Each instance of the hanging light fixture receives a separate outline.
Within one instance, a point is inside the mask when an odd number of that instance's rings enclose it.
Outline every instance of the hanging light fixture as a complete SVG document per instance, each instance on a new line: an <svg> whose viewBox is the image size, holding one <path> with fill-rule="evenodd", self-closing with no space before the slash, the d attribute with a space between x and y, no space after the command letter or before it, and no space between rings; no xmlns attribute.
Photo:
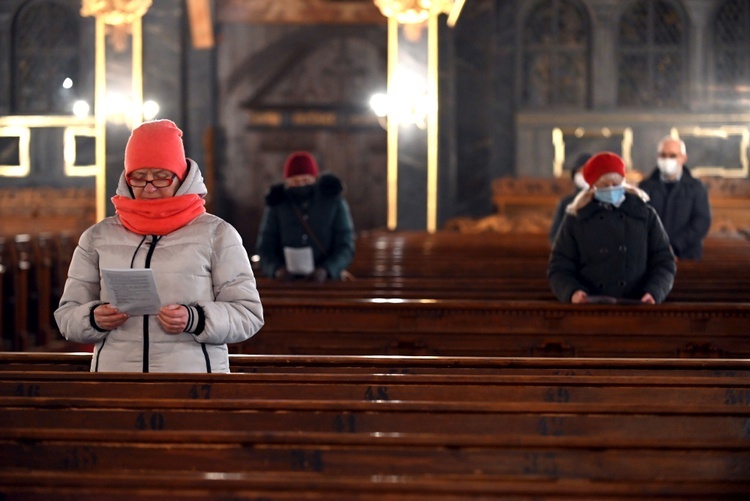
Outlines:
<svg viewBox="0 0 750 501"><path fill-rule="evenodd" d="M152 0L82 0L81 16L94 16L101 19L106 25L117 26L125 24L132 24L133 21L143 16L148 10L152 4Z"/></svg>
<svg viewBox="0 0 750 501"><path fill-rule="evenodd" d="M152 0L82 0L82 7L80 12L83 17L94 16L106 25L107 33L111 35L111 41L116 51L121 52L125 50L127 43L127 37L133 23L141 18L148 11L152 4Z"/></svg>
<svg viewBox="0 0 750 501"><path fill-rule="evenodd" d="M453 13L451 17L456 18L458 14L455 9L460 9L465 0L373 0L375 4L384 16L390 18L395 18L398 23L403 24L421 24L427 20L431 15L445 14L449 14Z"/></svg>

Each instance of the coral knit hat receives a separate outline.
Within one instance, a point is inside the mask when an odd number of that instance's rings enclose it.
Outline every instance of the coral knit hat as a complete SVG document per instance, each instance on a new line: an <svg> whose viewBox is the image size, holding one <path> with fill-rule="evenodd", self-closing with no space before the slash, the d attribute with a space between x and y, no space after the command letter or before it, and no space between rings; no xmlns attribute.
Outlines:
<svg viewBox="0 0 750 501"><path fill-rule="evenodd" d="M616 154L609 152L601 152L591 157L585 164L582 170L582 174L586 182L591 186L603 175L611 173L615 173L625 177L625 172L626 168L625 163L621 157Z"/></svg>
<svg viewBox="0 0 750 501"><path fill-rule="evenodd" d="M126 146L124 159L125 173L129 174L137 169L148 168L165 169L175 173L180 180L184 180L187 169L187 163L182 138L183 132L170 120L163 119L145 122L133 130Z"/></svg>
<svg viewBox="0 0 750 501"><path fill-rule="evenodd" d="M319 171L318 166L313 156L305 151L300 151L290 154L286 160L283 170L283 175L285 179L293 176L304 175L311 175L317 178Z"/></svg>

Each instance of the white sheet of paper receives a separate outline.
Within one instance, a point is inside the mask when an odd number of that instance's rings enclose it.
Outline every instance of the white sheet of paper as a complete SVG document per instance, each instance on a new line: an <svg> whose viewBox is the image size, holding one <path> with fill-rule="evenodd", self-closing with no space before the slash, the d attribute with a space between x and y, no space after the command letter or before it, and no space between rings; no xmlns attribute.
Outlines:
<svg viewBox="0 0 750 501"><path fill-rule="evenodd" d="M110 299L110 303L118 309L132 316L151 314L157 314L161 306L152 269L102 269L102 274L106 290Z"/></svg>
<svg viewBox="0 0 750 501"><path fill-rule="evenodd" d="M294 248L288 247L284 247L284 251L286 267L290 273L300 275L306 275L312 273L314 270L313 252L311 247Z"/></svg>

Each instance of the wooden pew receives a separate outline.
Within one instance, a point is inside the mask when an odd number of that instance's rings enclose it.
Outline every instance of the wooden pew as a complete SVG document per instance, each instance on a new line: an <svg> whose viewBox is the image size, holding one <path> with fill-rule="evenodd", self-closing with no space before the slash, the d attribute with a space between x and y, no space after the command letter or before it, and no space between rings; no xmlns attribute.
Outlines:
<svg viewBox="0 0 750 501"><path fill-rule="evenodd" d="M35 300L35 304L36 318L35 333L35 346L46 346L53 342L54 338L60 335L55 324L54 328L53 313L59 302L59 296L55 296L53 288L54 268L55 261L53 243L53 235L49 233L40 233L32 242L32 249L34 265L34 276L32 296Z"/></svg>
<svg viewBox="0 0 750 501"><path fill-rule="evenodd" d="M749 486L750 451L739 433L742 417L720 419L643 415L634 416L534 415L505 416L500 414L452 413L440 409L429 412L374 410L375 404L358 411L348 407L337 412L319 408L304 412L282 408L277 412L254 411L243 414L220 410L172 412L159 407L152 413L127 410L69 411L76 417L92 421L115 420L111 427L48 428L39 433L0 430L0 471L99 471L210 471L230 474L245 471L307 471L332 476L366 472L370 475L426 476L451 475L456 481L473 480L589 479L593 481L632 481L646 484L653 481L716 482L741 482ZM70 456L77 450L92 457L91 464L72 468ZM728 427L733 431L692 438L686 435L710 431L712 426ZM597 430L569 438L560 423L568 430L583 428ZM181 428L160 429L182 419L192 421ZM135 430L131 420L139 420L145 430ZM352 424L363 428L354 432L346 431ZM229 427L225 432L213 431L213 427ZM466 432L460 427L461 420L466 422ZM541 426L545 436L534 428ZM670 430L684 430L681 435ZM495 431L499 426L507 432Z"/></svg>
<svg viewBox="0 0 750 501"><path fill-rule="evenodd" d="M0 397L23 397L57 399L98 398L115 399L205 399L220 400L243 399L337 399L343 401L409 401L436 402L448 400L452 402L554 402L563 404L600 403L621 405L634 403L645 408L667 403L693 406L750 405L750 380L743 377L681 377L646 375L568 376L485 374L358 374L273 374L245 373L231 375L219 374L202 376L169 374L152 377L148 374L78 373L43 372L35 373L22 371L0 373Z"/></svg>
<svg viewBox="0 0 750 501"><path fill-rule="evenodd" d="M442 402L345 402L334 400L271 400L93 399L0 398L7 427L0 431L1 467L6 473L33 470L75 473L81 471L193 471L208 468L226 475L249 470L279 473L290 470L333 476L346 476L367 471L370 476L395 475L410 477L449 475L457 482L480 480L492 485L505 483L508 479L553 481L589 479L604 483L629 481L647 486L654 482L721 483L747 486L750 460L746 428L750 410L747 406L695 406L666 403L644 408L615 405L570 405L557 402L522 403Z"/></svg>
<svg viewBox="0 0 750 501"><path fill-rule="evenodd" d="M621 306L576 305L542 302L377 299L363 300L332 300L317 298L265 298L264 303L265 326L253 338L232 348L238 353L293 354L315 354L481 356L517 356L638 357L699 357L749 358L748 326L750 304L710 303Z"/></svg>
<svg viewBox="0 0 750 501"><path fill-rule="evenodd" d="M431 234L416 232L366 232L357 238L357 253L350 269L358 277L355 282L317 284L302 282L282 283L262 277L257 280L262 297L303 296L347 297L440 298L542 300L558 301L551 293L546 277L550 246L544 235L511 235L494 233L460 234L444 231ZM707 240L704 260L700 262L683 261L679 263L675 285L667 300L673 302L750 302L750 241L744 238L725 238L715 237Z"/></svg>
<svg viewBox="0 0 750 501"><path fill-rule="evenodd" d="M747 396L747 360L703 360L437 359L433 357L279 357L233 356L234 366L310 366L313 371L328 367L376 367L376 372L352 378L351 374L240 374L218 375L164 374L88 374L3 371L0 381L39 384L39 393L0 398L0 409L5 425L0 432L0 492L21 497L66 492L77 498L114 489L120 494L166 493L177 488L185 497L274 492L281 499L297 499L300 481L309 493L334 499L362 499L364 495L392 499L422 499L426 496L519 496L523 499L676 498L710 499L738 496L750 487L749 400ZM493 369L490 375L409 374L403 368ZM381 383L391 385L385 393L400 398L372 400L363 389ZM209 384L212 388L200 398L185 397L185 389ZM669 398L651 392L666 388L695 393ZM524 370L554 369L563 374L529 376ZM44 396L48 390L67 391L76 397ZM701 377L676 377L670 370L687 371ZM598 377L587 372L596 369L610 371ZM10 363L21 354L4 354ZM643 392L621 390L642 385ZM306 384L317 390L300 394ZM271 392L261 389L276 380ZM335 486L348 486L336 495ZM386 374L390 362L396 373ZM199 481L210 475L211 485Z"/></svg>
<svg viewBox="0 0 750 501"><path fill-rule="evenodd" d="M695 390L695 401L676 398L653 401L632 391L628 400L623 393L614 392L608 400L603 390L599 402L572 402L566 398L550 397L546 391L539 393L533 380L519 385L518 393L531 392L526 398L512 401L487 401L487 395L481 392L470 398L477 389L467 386L462 398L456 400L453 393L445 394L438 400L371 400L364 392L349 400L338 397L346 378L329 379L327 398L323 393L314 398L298 398L286 395L275 398L259 398L251 390L253 385L243 381L240 394L220 398L216 377L202 376L186 382L185 386L210 384L212 389L199 398L178 392L171 396L144 396L103 397L97 388L78 385L78 397L47 397L31 395L20 397L0 397L5 426L0 435L6 438L60 433L90 436L94 431L178 434L185 432L202 433L205 441L226 438L227 432L262 441L270 433L307 433L372 436L372 434L403 437L410 433L424 442L507 445L512 444L538 445L550 442L589 447L598 442L613 448L654 447L674 448L713 447L750 452L746 427L750 411L746 387L728 385L740 398L711 397L707 402L699 402L706 388L684 386L685 391ZM170 377L150 374L147 379L159 381ZM128 375L123 383L143 384ZM239 378L223 376L228 386ZM159 392L157 383L145 392ZM647 382L641 382L644 391L652 386ZM104 386L112 387L113 377ZM719 387L726 392L723 381ZM8 461L13 455L3 455Z"/></svg>
<svg viewBox="0 0 750 501"><path fill-rule="evenodd" d="M468 261L479 261L490 263L497 260L513 259L547 261L551 250L551 246L544 235L524 233L520 234L504 234L488 232L475 234L465 234L449 231L438 231L434 233L373 231L357 234L357 251L351 268L365 276L379 265L391 263L423 264L452 262L457 268ZM750 253L750 239L746 236L724 236L714 235L704 239L704 252L702 260L694 263L707 265L720 264L729 261L746 261ZM693 261L679 261L684 264Z"/></svg>
<svg viewBox="0 0 750 501"><path fill-rule="evenodd" d="M6 237L0 236L0 347L4 350L10 350L12 346L9 340L6 340L6 332L11 332L11 329L7 323L9 320L6 312L7 308L6 303L10 287L7 283L10 275L7 268L8 264L7 247Z"/></svg>
<svg viewBox="0 0 750 501"><path fill-rule="evenodd" d="M0 317L2 321L3 349L19 351L50 351L80 348L80 345L66 342L60 335L53 317L53 313L59 302L67 275L70 260L78 238L69 233L53 233L43 232L35 234L19 234L3 237L0 246L0 275L2 279L2 293L0 293Z"/></svg>
<svg viewBox="0 0 750 501"><path fill-rule="evenodd" d="M283 283L259 277L258 284L262 300L272 306L275 298L384 299L448 299L558 302L550 290L545 276L549 245L543 235L526 235L488 234L466 235L443 231L433 234L418 232L366 232L358 236L358 250L352 268L358 280L352 282L318 284L302 283ZM43 235L26 236L6 247L11 259L6 255L5 293L3 312L5 349L55 351L84 349L62 339L51 316L61 293L76 238L66 234L56 234L51 237ZM698 302L707 303L750 303L750 241L744 238L709 238L706 242L705 259L699 263L680 261L674 289L667 299L668 303ZM731 356L732 352L722 353L705 340L698 343L686 343L682 348L691 356ZM388 348L388 353L430 353L429 347L418 341L407 341ZM551 353L571 352L570 347L556 342L540 344L523 355L542 354L557 346ZM409 350L409 343L419 343Z"/></svg>
<svg viewBox="0 0 750 501"><path fill-rule="evenodd" d="M451 231L439 231L431 233L420 231L394 231L375 230L357 233L357 252L355 256L355 263L366 265L374 259L412 259L420 261L426 258L441 259L459 258L463 255L471 258L492 259L499 257L538 257L543 259L548 257L550 246L545 236L538 234L525 234L520 238L516 235L512 235L488 232L479 234L464 234Z"/></svg>
<svg viewBox="0 0 750 501"><path fill-rule="evenodd" d="M693 500L744 499L748 486L741 482L686 482L654 481L647 484L632 482L593 482L583 479L549 481L543 478L528 480L511 479L494 481L463 479L457 481L451 474L429 477L373 476L362 474L330 477L306 472L286 472L282 474L246 472L234 472L230 474L207 474L203 471L187 472L81 472L35 472L0 472L0 487L7 493L5 499L11 501L48 501L50 495L83 501L109 500L114 501L161 501L174 498L209 501L222 497L234 500L289 500L424 501L444 500L461 501L484 499L506 499L534 501L572 499L583 501L607 500L649 500L688 499Z"/></svg>
<svg viewBox="0 0 750 501"><path fill-rule="evenodd" d="M74 371L86 372L90 370L91 360L92 357L91 353L57 352L7 352L0 352L0 371L15 371L19 370L42 371L75 372Z"/></svg>
<svg viewBox="0 0 750 501"><path fill-rule="evenodd" d="M30 325L32 321L29 311L30 293L30 285L33 275L33 260L31 248L31 236L27 234L20 234L15 237L10 249L11 261L13 272L13 285L11 303L13 307L13 316L14 320L13 327L12 349L16 351L23 351L29 348L33 341L31 337Z"/></svg>
<svg viewBox="0 0 750 501"><path fill-rule="evenodd" d="M322 284L311 282L281 282L263 277L257 278L258 289L262 298L307 297L348 298L457 299L549 301L558 302L551 290L546 278L537 276L524 278L507 278L487 277L467 278L457 277L449 279L430 277L360 277L354 282L330 282ZM679 275L672 290L666 300L667 303L702 302L750 302L750 280L740 278L730 281L716 281L705 278L695 278Z"/></svg>
<svg viewBox="0 0 750 501"><path fill-rule="evenodd" d="M732 359L606 358L466 357L402 356L272 355L229 354L231 372L240 373L301 374L435 374L450 376L457 375L504 375L601 376L611 375L630 376L643 376L652 375L676 377L731 378L750 377L750 368L746 359ZM64 373L89 371L92 357L91 353L36 353L0 352L0 379L3 372L29 372L34 373L50 371Z"/></svg>

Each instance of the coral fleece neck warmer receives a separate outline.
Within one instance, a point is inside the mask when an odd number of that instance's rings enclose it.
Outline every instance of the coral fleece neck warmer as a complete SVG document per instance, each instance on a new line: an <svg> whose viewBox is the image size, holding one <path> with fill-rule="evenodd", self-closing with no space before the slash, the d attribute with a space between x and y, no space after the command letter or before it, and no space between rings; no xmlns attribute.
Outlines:
<svg viewBox="0 0 750 501"><path fill-rule="evenodd" d="M187 194L168 198L151 200L137 200L117 195L111 199L124 226L131 231L140 235L156 235L161 236L166 235L184 226L205 212L205 200L197 194Z"/></svg>

